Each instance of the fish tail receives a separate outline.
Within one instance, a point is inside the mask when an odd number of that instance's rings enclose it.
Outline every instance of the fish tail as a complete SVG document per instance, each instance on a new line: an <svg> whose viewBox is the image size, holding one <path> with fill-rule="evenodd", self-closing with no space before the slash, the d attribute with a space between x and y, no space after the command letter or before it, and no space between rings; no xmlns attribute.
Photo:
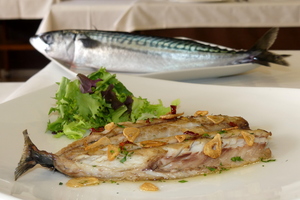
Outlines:
<svg viewBox="0 0 300 200"><path fill-rule="evenodd" d="M270 66L269 62L270 63L273 63L285 66L289 66L288 62L283 59L291 55L279 55L268 51L271 46L272 46L276 39L278 34L279 28L275 27L276 28L272 28L261 37L254 45L249 51L250 54L252 54L251 60L253 63L257 63L266 66Z"/></svg>
<svg viewBox="0 0 300 200"><path fill-rule="evenodd" d="M32 168L36 165L39 164L45 167L53 169L54 168L53 161L53 154L49 153L45 151L41 151L34 145L29 137L27 130L23 130L24 142L25 140L24 145L23 153L16 169L15 170L15 180L16 180L23 174L27 171Z"/></svg>

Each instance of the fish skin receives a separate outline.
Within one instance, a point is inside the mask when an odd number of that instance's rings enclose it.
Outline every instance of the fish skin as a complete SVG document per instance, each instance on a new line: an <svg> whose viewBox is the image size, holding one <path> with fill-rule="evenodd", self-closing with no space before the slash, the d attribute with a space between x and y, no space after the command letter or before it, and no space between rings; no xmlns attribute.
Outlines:
<svg viewBox="0 0 300 200"><path fill-rule="evenodd" d="M152 125L148 122L137 124L131 123L133 127L137 127L141 130L141 134L134 143L125 143L122 148L126 148L126 152L135 152L123 163L119 162L125 155L120 153L120 158L109 161L107 157L107 147L95 147L88 149L86 147L92 144L104 136L108 137L113 145L118 145L122 142L126 141L125 136L118 131L123 128L116 126L113 131L103 134L92 134L80 140L74 142L54 154L39 150L31 141L26 130L23 133L25 140L24 152L18 165L15 171L15 181L24 173L35 165L40 164L45 167L57 170L62 173L71 177L93 176L105 180L128 180L132 181L143 180L154 180L183 178L202 174L213 173L209 168L214 168L222 171L223 169L241 166L259 161L262 157L266 159L271 157L271 152L267 145L268 138L272 133L262 130L250 130L247 123L244 119L224 116L225 123L220 125L218 128L210 123L203 121L206 116L198 116L196 117L183 117L170 120L156 121ZM219 133L224 128L229 130L221 133L222 143L222 152L221 156L215 159L203 154L203 146ZM250 148L242 138L241 131L245 131L255 136L255 141L253 146ZM176 135L181 135L185 131L184 127L188 128L200 134L188 135L185 141L179 143L175 138ZM143 148L142 142L146 140L162 142L165 145L149 148ZM152 126L154 132L160 129L162 133L157 137L148 131L143 136L143 131ZM198 126L204 126L208 132L201 131L197 126L189 126L198 119ZM234 162L229 159L237 156L243 156L244 162ZM170 133L167 129L161 129L165 121L165 127L169 127L173 123L175 124ZM174 131L176 126L181 132ZM126 123L126 127L130 127L130 123ZM235 128L231 127L234 123ZM243 127L247 129L238 129Z"/></svg>
<svg viewBox="0 0 300 200"><path fill-rule="evenodd" d="M278 32L278 28L272 28L249 50L236 50L228 48L223 48L188 39L181 39L139 35L130 33L92 30L66 30L46 32L32 37L30 39L31 44L38 50L45 55L60 62L69 67L74 67L80 69L87 69L85 68L98 69L104 66L108 71L138 72L142 73L153 72L169 71L214 66L232 65L246 63L257 63L268 66L270 62L286 66L289 64L283 59L288 55L277 55L268 51L269 47L273 44L276 39Z"/></svg>

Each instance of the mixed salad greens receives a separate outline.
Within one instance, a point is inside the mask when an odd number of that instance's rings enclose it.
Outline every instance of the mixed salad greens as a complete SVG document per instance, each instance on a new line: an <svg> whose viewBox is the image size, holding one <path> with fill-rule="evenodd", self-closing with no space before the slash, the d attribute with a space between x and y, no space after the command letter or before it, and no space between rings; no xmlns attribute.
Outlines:
<svg viewBox="0 0 300 200"><path fill-rule="evenodd" d="M158 100L158 104L151 104L147 99L140 97L136 97L117 79L115 74L108 73L105 68L102 68L97 71L87 76L80 74L77 75L78 79L72 81L64 76L59 84L58 82L59 88L55 95L56 103L55 107L50 108L49 115L52 113L57 113L58 115L57 119L53 122L49 121L47 129L55 134L55 137L60 137L64 135L71 139L79 139L83 137L87 131L92 128L96 129L104 126L108 123L112 122L116 123L128 121L134 122L140 120L156 118L171 111L170 107L163 106L162 101ZM175 100L170 104L175 105L179 105L179 100Z"/></svg>

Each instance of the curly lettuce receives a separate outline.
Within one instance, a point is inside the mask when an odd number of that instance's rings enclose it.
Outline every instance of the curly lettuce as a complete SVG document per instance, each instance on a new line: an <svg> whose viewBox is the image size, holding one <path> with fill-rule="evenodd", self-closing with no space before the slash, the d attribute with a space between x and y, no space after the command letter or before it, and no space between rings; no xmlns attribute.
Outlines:
<svg viewBox="0 0 300 200"><path fill-rule="evenodd" d="M78 79L72 81L64 76L58 84L59 86L55 95L56 105L49 110L49 115L53 113L57 114L56 120L48 122L47 129L55 134L55 137L60 137L64 135L71 139L80 139L92 128L96 129L104 126L108 123L112 122L116 123L128 121L133 122L140 120L155 118L170 112L170 107L165 107L160 99L158 104L151 104L146 98L136 97L117 79L115 74L108 73L105 68L102 68L97 71L87 76L80 74L77 75ZM172 104L179 104L178 99Z"/></svg>

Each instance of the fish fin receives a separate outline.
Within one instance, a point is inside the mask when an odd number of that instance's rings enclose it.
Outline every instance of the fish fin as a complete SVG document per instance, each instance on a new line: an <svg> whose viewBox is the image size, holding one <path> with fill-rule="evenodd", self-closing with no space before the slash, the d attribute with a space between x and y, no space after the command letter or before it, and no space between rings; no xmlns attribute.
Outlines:
<svg viewBox="0 0 300 200"><path fill-rule="evenodd" d="M39 164L45 167L54 169L53 160L53 154L49 153L45 151L41 151L34 145L29 137L27 130L23 130L24 142L25 140L24 145L23 153L16 169L15 170L15 180L16 180L23 174L27 171L32 168L36 165Z"/></svg>
<svg viewBox="0 0 300 200"><path fill-rule="evenodd" d="M99 47L101 44L102 43L96 40L94 40L90 38L79 38L81 39L77 39L82 42L83 46L86 48L91 48L91 49Z"/></svg>
<svg viewBox="0 0 300 200"><path fill-rule="evenodd" d="M284 58L290 56L288 55L279 55L268 51L268 49L272 46L276 39L278 34L279 28L275 27L273 28L272 28L263 35L252 47L249 51L251 54L255 54L254 55L252 59L252 62L260 64L266 66L270 66L269 63L273 63L285 66L289 66L288 62L284 60Z"/></svg>

